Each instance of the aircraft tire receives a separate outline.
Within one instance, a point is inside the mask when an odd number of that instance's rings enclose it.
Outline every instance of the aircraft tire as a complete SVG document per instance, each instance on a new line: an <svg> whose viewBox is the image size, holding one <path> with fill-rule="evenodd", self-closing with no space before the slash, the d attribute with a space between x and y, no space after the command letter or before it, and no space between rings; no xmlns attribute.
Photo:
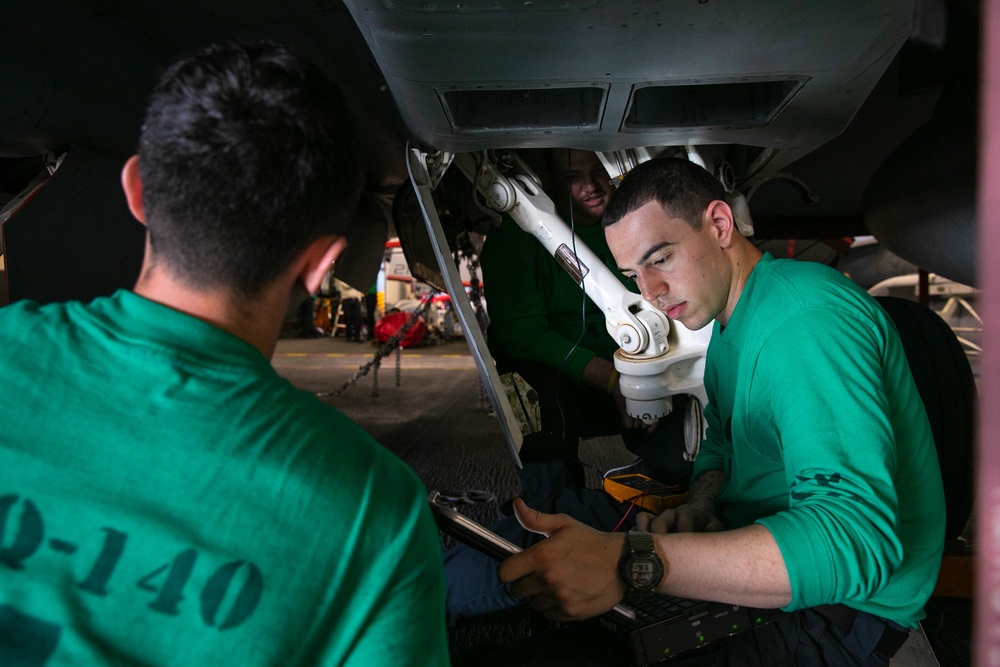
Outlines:
<svg viewBox="0 0 1000 667"><path fill-rule="evenodd" d="M929 308L911 300L894 297L883 296L876 299L893 320L900 335L914 379L928 415L942 472L946 510L945 540L957 539L963 531L971 515L973 502L973 476L976 397L976 388L971 366L956 336L945 321Z"/></svg>

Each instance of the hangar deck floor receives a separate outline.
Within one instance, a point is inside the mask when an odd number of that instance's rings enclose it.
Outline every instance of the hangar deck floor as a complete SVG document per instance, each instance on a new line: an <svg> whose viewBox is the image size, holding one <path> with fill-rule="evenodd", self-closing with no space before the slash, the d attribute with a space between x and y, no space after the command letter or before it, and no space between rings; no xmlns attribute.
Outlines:
<svg viewBox="0 0 1000 667"><path fill-rule="evenodd" d="M277 371L298 387L319 394L324 402L341 410L414 468L429 490L485 490L498 500L468 507L467 514L486 525L500 517L499 503L516 495L519 487L513 461L497 421L488 408L488 401L481 392L477 371L464 339L402 350L397 359L395 352L384 358L379 367L345 388L351 378L374 358L377 348L371 343L350 343L341 338L281 338L272 362ZM970 600L934 598L929 605L927 632L941 667L964 667L970 664ZM491 625L474 625L451 633L452 650L458 666L480 641L495 644L518 638L530 627L526 614L517 613L493 619ZM605 470L632 460L618 438L595 438L581 443L581 458L598 470ZM594 471L588 471L588 484L599 486L601 477ZM445 547L450 545L449 537L441 536Z"/></svg>

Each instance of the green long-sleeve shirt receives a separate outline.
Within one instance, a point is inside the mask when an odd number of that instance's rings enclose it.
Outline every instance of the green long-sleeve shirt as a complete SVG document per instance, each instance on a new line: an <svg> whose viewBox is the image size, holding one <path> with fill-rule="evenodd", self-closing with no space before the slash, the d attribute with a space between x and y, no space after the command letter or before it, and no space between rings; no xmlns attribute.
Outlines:
<svg viewBox="0 0 1000 667"><path fill-rule="evenodd" d="M923 615L923 607L935 584L942 552L945 514L941 474L927 418L893 323L872 298L836 271L817 264L774 259L767 254L753 270L726 328L716 323L706 362L709 433L695 464L694 476L711 469L725 471L726 485L721 497L725 517L733 527L758 522L769 529L781 550L791 582L792 598L787 610L839 602L913 627Z"/></svg>
<svg viewBox="0 0 1000 667"><path fill-rule="evenodd" d="M0 309L0 407L0 527L6 526L0 569L0 638L32 638L20 646L0 640L0 664L125 665L355 666L402 665L433 667L448 664L440 543L419 477L345 416L278 376L266 357L248 343L209 324L126 291L88 303L38 305L22 301Z"/></svg>
<svg viewBox="0 0 1000 667"><path fill-rule="evenodd" d="M610 360L619 346L607 332L604 315L536 239L519 228L513 220L506 218L499 230L488 235L480 258L485 292L490 316L489 346L495 356L543 363L560 369L573 381L579 383L585 366L595 356ZM627 286L605 241L603 229L596 224L589 226L576 226L576 234Z"/></svg>

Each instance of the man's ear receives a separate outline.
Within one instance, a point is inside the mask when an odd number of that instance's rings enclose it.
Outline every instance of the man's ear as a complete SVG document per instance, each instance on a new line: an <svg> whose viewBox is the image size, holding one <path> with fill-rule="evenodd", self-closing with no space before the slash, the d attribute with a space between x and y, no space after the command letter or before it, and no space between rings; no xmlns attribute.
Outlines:
<svg viewBox="0 0 1000 667"><path fill-rule="evenodd" d="M737 233L734 215L730 206L725 202L721 200L714 200L707 206L704 216L704 222L711 225L713 232L717 238L720 246L724 248L728 247L731 243L734 233Z"/></svg>
<svg viewBox="0 0 1000 667"><path fill-rule="evenodd" d="M301 268L298 275L309 294L315 294L319 289L323 279L333 262L340 256L347 246L347 241L346 237L334 235L327 235L317 239L311 243L303 253Z"/></svg>
<svg viewBox="0 0 1000 667"><path fill-rule="evenodd" d="M143 189L139 167L138 155L133 155L125 164L121 173L121 181L128 207L133 216L141 223L146 224L146 220L142 200L142 195Z"/></svg>

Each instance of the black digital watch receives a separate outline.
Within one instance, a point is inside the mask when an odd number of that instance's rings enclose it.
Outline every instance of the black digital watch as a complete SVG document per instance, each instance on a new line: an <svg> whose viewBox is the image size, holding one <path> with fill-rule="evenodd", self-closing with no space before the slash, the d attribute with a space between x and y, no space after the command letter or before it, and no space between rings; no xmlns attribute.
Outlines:
<svg viewBox="0 0 1000 667"><path fill-rule="evenodd" d="M655 592L664 575L664 565L655 551L653 537L649 532L631 531L628 534L628 550L622 559L619 570L621 576L626 586L625 602L632 600L645 597Z"/></svg>

